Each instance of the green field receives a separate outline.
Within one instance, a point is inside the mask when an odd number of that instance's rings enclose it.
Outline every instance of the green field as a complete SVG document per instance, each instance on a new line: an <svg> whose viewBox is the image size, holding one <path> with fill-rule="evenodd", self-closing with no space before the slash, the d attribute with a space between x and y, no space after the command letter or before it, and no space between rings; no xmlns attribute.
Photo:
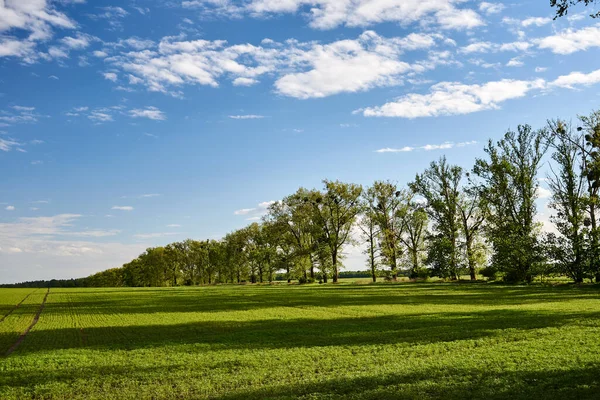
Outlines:
<svg viewBox="0 0 600 400"><path fill-rule="evenodd" d="M521 287L484 284L405 283L369 285L320 285L228 286L187 288L51 289L38 322L11 355L3 356L33 320L46 293L45 289L0 289L0 319L27 295L32 294L0 323L0 398L111 398L115 399L176 398L251 399L280 398L327 399L443 398L578 399L600 399L600 293L596 287Z"/></svg>

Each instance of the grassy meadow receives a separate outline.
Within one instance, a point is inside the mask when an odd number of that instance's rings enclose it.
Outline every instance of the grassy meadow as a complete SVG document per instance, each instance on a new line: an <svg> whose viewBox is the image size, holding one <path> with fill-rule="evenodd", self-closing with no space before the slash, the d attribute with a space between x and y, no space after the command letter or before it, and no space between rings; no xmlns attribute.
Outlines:
<svg viewBox="0 0 600 400"><path fill-rule="evenodd" d="M123 399L135 398L286 399L465 399L600 399L600 291L595 287L551 286L509 286L486 284L409 283L364 285L344 283L339 285L214 286L210 287L77 289L51 289L38 322L11 355L4 355L33 320L46 294L46 289L0 289L0 318L8 314L0 324L0 399L40 398ZM18 308L13 307L28 296Z"/></svg>

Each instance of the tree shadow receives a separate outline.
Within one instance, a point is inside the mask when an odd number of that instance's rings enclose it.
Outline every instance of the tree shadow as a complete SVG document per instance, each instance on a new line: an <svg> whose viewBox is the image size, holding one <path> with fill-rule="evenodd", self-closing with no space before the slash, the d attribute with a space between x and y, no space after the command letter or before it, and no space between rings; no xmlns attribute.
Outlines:
<svg viewBox="0 0 600 400"><path fill-rule="evenodd" d="M530 330L551 327L558 327L586 319L600 319L600 312L576 313L538 312L522 310L489 310L477 312L454 312L335 318L329 319L306 318L239 321L232 320L195 322L164 325L87 327L83 330L68 328L48 330L40 329L31 331L22 345L11 357L38 352L74 348L83 348L113 350L128 350L187 344L204 345L211 350L252 349L286 349L304 347L350 346L396 344L415 345L476 339L505 334L505 330L510 329L513 334ZM0 343L4 339L0 334Z"/></svg>
<svg viewBox="0 0 600 400"><path fill-rule="evenodd" d="M426 284L403 283L399 284L330 286L240 286L233 290L229 287L163 288L156 289L136 288L111 289L98 291L94 290L76 289L67 291L78 301L70 304L48 302L46 312L56 314L71 313L73 306L88 314L120 314L234 311L245 311L281 307L322 307L380 305L402 305L406 304L425 305L514 305L571 301L581 299L597 299L600 292L597 288L551 287L526 287L479 284Z"/></svg>

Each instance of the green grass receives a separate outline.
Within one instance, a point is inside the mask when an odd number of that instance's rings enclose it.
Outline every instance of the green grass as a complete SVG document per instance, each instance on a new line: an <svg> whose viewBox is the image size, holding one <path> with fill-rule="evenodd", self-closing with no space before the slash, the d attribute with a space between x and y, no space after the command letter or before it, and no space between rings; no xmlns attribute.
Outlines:
<svg viewBox="0 0 600 400"><path fill-rule="evenodd" d="M339 399L465 399L600 399L600 293L596 287L525 287L479 284L407 283L370 285L363 284L321 285L227 286L192 288L104 289L52 289L39 322L13 354L0 359L0 399L35 398L127 399L164 398L258 399L274 398ZM0 289L0 305L15 303L28 292ZM4 354L15 337L13 330L3 329L0 322L0 354ZM39 290L30 296L33 309L18 310L33 318L45 291Z"/></svg>

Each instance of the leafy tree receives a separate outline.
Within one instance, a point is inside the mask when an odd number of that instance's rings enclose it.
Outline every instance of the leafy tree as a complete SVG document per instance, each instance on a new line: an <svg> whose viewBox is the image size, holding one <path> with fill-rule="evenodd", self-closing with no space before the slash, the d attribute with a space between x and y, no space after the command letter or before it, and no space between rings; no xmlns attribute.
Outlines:
<svg viewBox="0 0 600 400"><path fill-rule="evenodd" d="M424 240L426 236L428 219L427 213L424 207L410 198L407 200L406 207L402 208L399 214L403 226L402 230L404 233L400 238L403 243L406 247L411 266L410 277L414 278L418 277L421 266L422 253L424 252Z"/></svg>
<svg viewBox="0 0 600 400"><path fill-rule="evenodd" d="M461 232L464 239L464 247L465 255L471 280L477 280L477 270L483 263L485 259L485 246L481 238L481 229L484 222L485 218L482 208L482 201L477 189L472 186L464 189L459 200L459 212L461 225Z"/></svg>
<svg viewBox="0 0 600 400"><path fill-rule="evenodd" d="M535 223L536 208L535 201L537 197L538 185L537 174L548 145L546 130L533 131L529 125L519 125L517 132L509 131L495 144L490 140L485 149L489 159L477 159L473 171L482 181L479 191L485 205L488 237L493 245L492 263L501 271L505 273L505 279L509 281L531 281L535 273L535 269L544 259L538 239L539 223Z"/></svg>
<svg viewBox="0 0 600 400"><path fill-rule="evenodd" d="M432 245L439 250L444 249L448 254L444 255L438 251L430 253L430 257L434 255L444 256L436 261L439 268L446 271L441 274L452 279L458 279L458 273L460 258L458 241L460 232L460 201L461 191L460 184L464 171L458 166L452 166L447 163L446 158L442 157L439 161L431 163L429 168L421 174L417 174L414 182L410 185L414 192L424 197L427 202L427 210L433 222L433 227L439 234L430 237L430 242L441 242Z"/></svg>
<svg viewBox="0 0 600 400"><path fill-rule="evenodd" d="M324 243L327 246L331 256L331 263L334 283L338 282L340 262L343 246L351 241L350 233L360 211L360 198L362 191L362 187L358 185L334 181L324 180L324 192L321 194L314 194L306 199L307 203L311 204L314 211L314 221L317 231L317 237L320 243Z"/></svg>
<svg viewBox="0 0 600 400"><path fill-rule="evenodd" d="M389 181L375 181L372 187L368 188L368 196L373 198L375 206L372 210L379 230L379 235L380 255L383 260L389 267L394 281L397 281L397 272L398 266L403 254L403 248L400 241L403 225L398 217L402 209L405 205L402 200L407 197L407 193L398 189L397 185Z"/></svg>
<svg viewBox="0 0 600 400"><path fill-rule="evenodd" d="M553 145L554 151L552 158L556 164L556 170L551 167L551 172L548 176L548 184L552 194L550 206L557 212L551 219L560 235L549 234L547 240L550 251L561 272L565 273L577 283L583 282L584 278L589 270L588 252L586 246L586 235L590 232L584 225L588 200L586 193L588 188L583 165L583 159L584 155L581 150L584 146L584 139L582 134L573 132L570 125L560 120L549 122L549 130L556 138Z"/></svg>
<svg viewBox="0 0 600 400"><path fill-rule="evenodd" d="M375 193L370 188L363 192L362 199L362 212L358 224L361 234L361 239L368 247L363 251L367 256L367 264L370 270L372 281L376 283L377 277L377 272L380 254L379 245L379 240L380 230L378 226L378 222L376 208L377 201L375 197Z"/></svg>

